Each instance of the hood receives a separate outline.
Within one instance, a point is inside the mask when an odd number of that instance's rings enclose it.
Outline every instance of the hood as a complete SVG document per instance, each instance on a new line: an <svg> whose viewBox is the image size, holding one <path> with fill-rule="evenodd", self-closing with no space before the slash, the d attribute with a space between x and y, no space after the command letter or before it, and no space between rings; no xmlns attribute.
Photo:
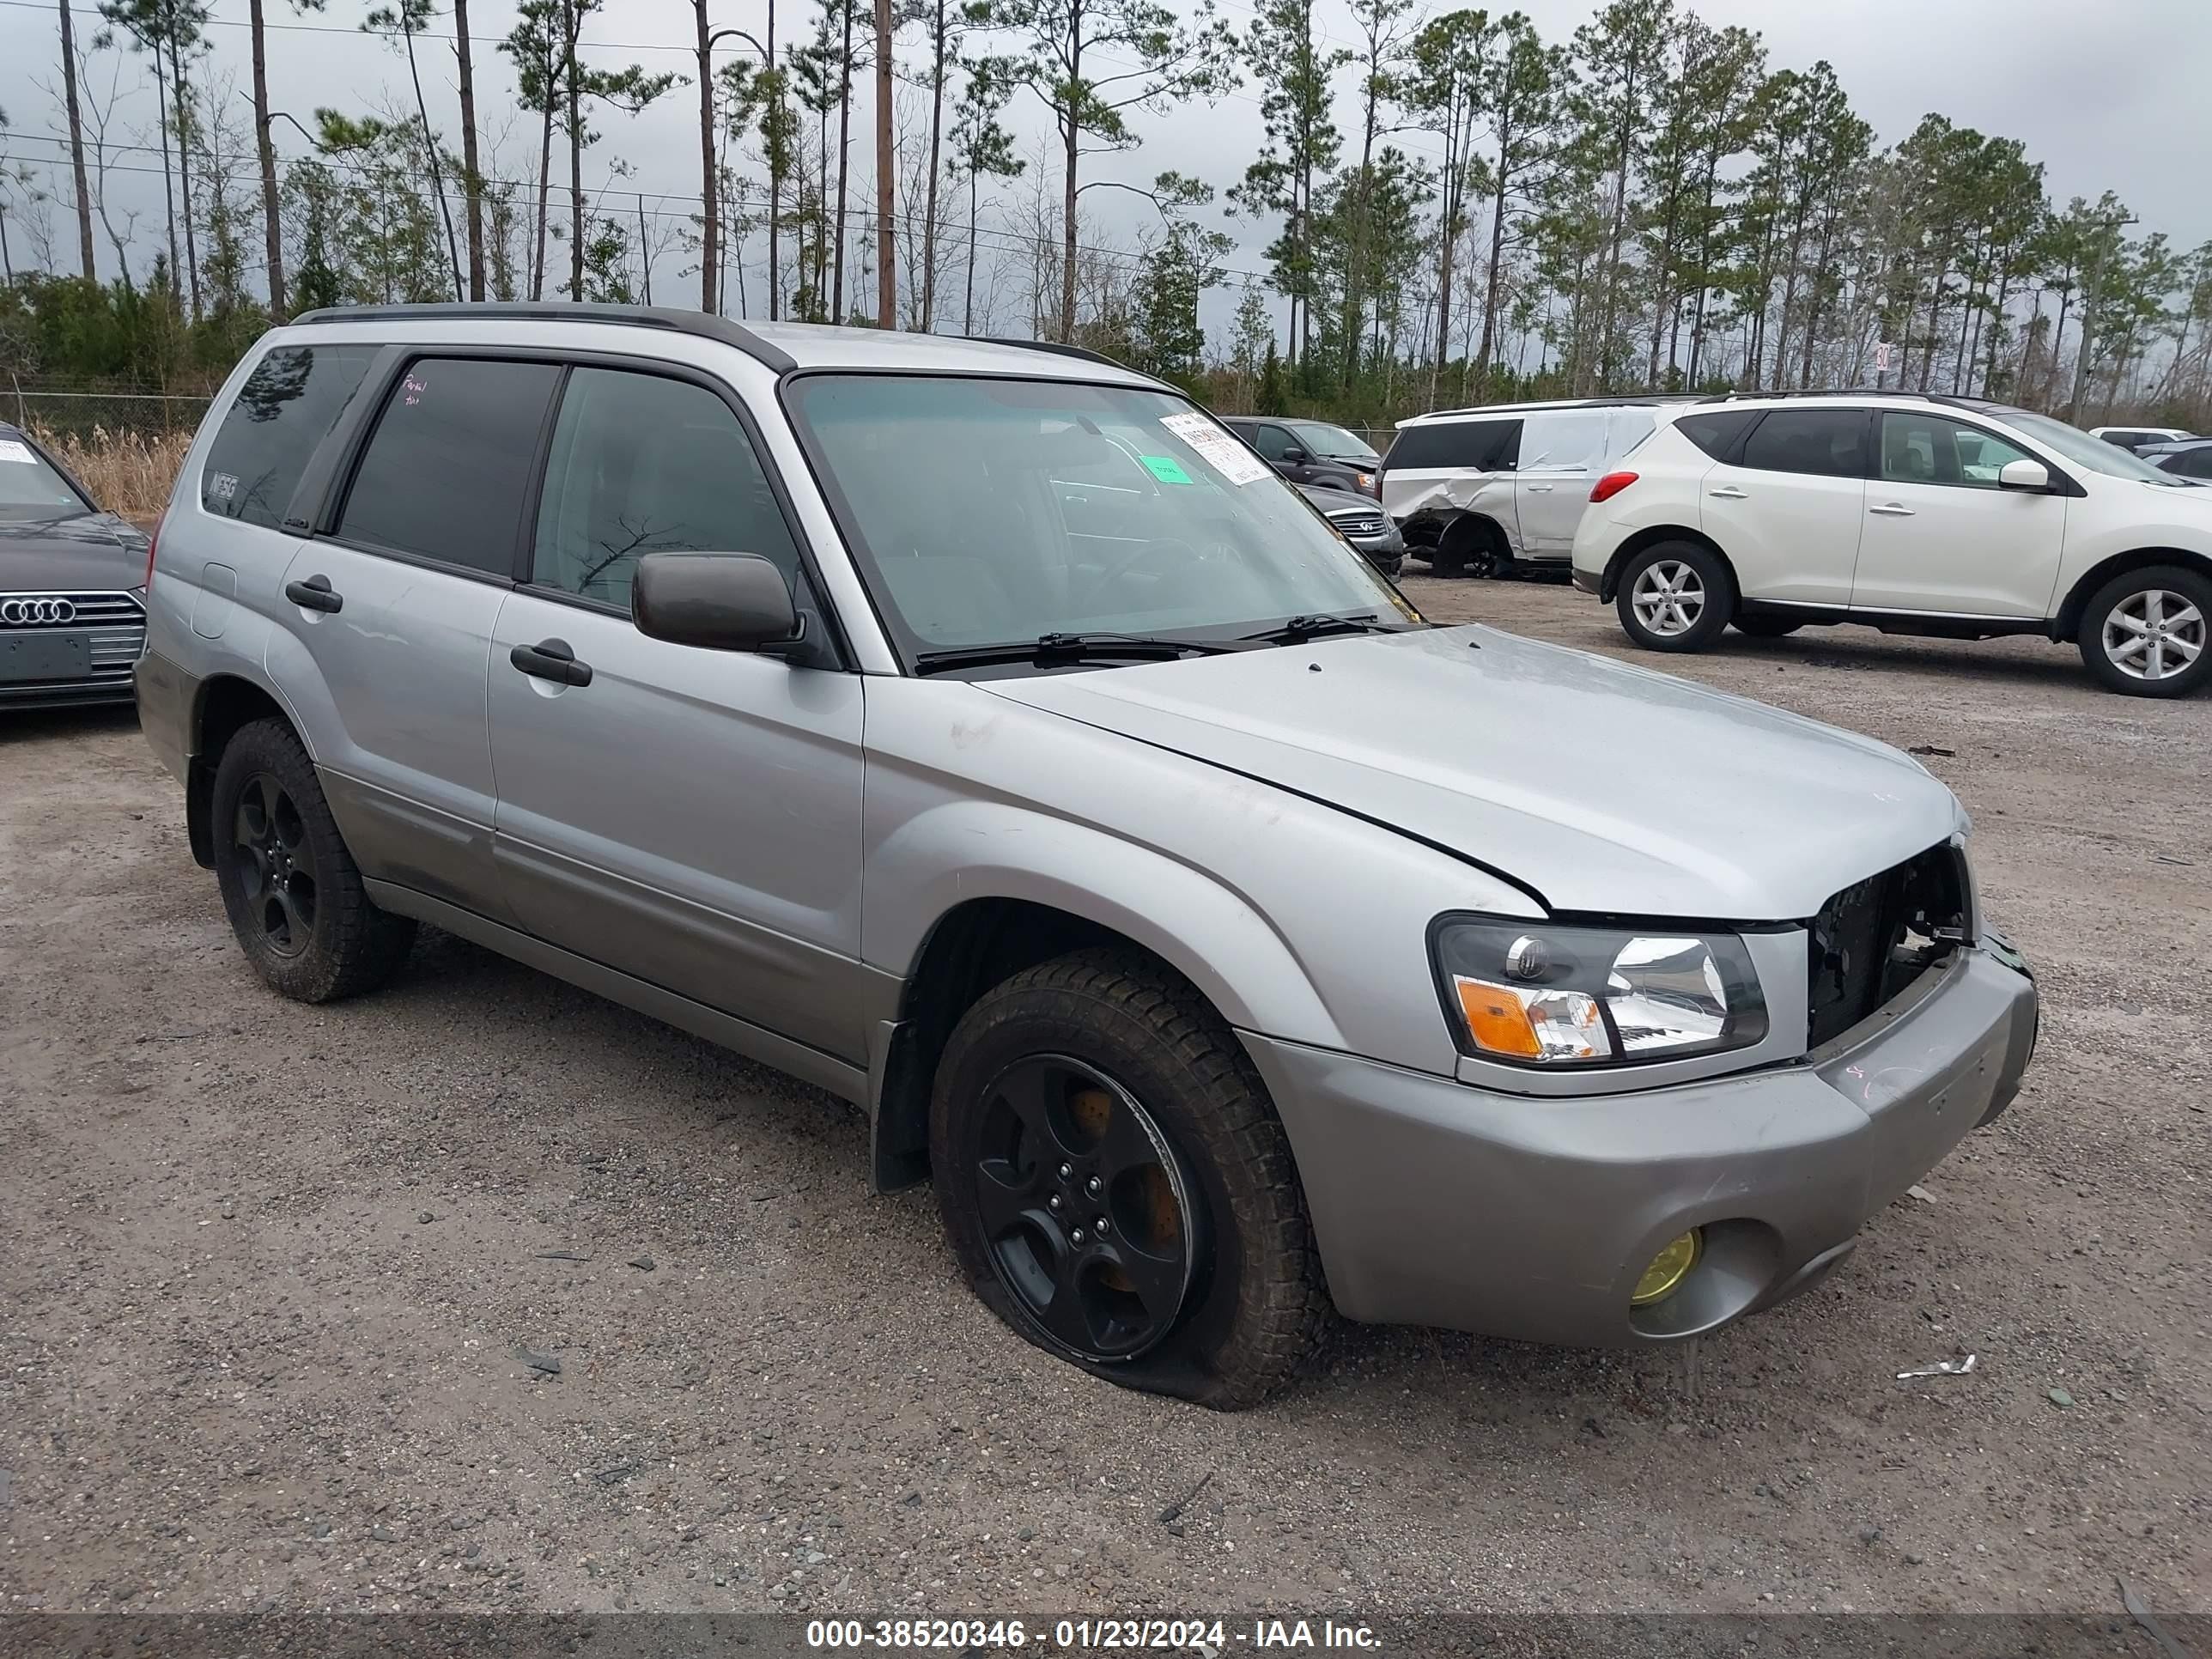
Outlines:
<svg viewBox="0 0 2212 1659"><path fill-rule="evenodd" d="M1470 627L1323 640L1311 644L1074 674L981 682L988 691L1274 784L1449 848L1531 888L1552 910L1750 921L1809 918L1833 892L1949 837L1965 821L1950 790L1896 749L1778 709L1600 656Z"/></svg>
<svg viewBox="0 0 2212 1659"><path fill-rule="evenodd" d="M0 520L0 592L119 591L136 587L144 581L147 538L124 520L108 514L84 514L63 520L26 523Z"/></svg>

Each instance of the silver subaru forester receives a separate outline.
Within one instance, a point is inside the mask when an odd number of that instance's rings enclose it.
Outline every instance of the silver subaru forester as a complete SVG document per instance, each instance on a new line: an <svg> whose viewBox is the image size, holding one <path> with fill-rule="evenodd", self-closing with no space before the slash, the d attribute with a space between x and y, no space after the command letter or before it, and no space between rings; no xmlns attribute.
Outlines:
<svg viewBox="0 0 2212 1659"><path fill-rule="evenodd" d="M436 306L317 313L266 336L234 374L195 441L157 538L137 696L149 738L186 789L189 833L250 961L277 992L314 1002L368 991L399 968L425 921L826 1087L866 1110L879 1188L933 1177L961 1272L1023 1336L1105 1378L1226 1407L1252 1402L1297 1370L1329 1313L1568 1344L1654 1345L1711 1330L1803 1290L1850 1252L1860 1225L2013 1098L2035 1041L2038 1000L2024 962L1978 915L1959 804L1914 761L1881 744L1650 672L1480 627L1433 628L1251 450L1176 390L1080 350L608 307Z"/></svg>

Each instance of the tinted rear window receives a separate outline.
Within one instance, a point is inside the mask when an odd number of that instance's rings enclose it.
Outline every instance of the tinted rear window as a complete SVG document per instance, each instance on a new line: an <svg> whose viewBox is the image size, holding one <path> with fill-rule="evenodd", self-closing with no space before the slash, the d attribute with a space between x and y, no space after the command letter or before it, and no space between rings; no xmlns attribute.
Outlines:
<svg viewBox="0 0 2212 1659"><path fill-rule="evenodd" d="M1400 428L1383 465L1386 468L1401 471L1441 469L1491 471L1514 464L1522 422L1516 419L1437 422Z"/></svg>
<svg viewBox="0 0 2212 1659"><path fill-rule="evenodd" d="M1862 477L1866 474L1867 416L1858 410L1778 410L1766 412L1745 442L1741 465L1751 468L1833 477Z"/></svg>
<svg viewBox="0 0 2212 1659"><path fill-rule="evenodd" d="M1674 422L1675 429L1708 455L1717 459L1726 459L1757 416L1757 410L1725 410L1686 416Z"/></svg>
<svg viewBox="0 0 2212 1659"><path fill-rule="evenodd" d="M281 525L307 462L358 390L380 347L356 345L279 347L258 363L222 419L202 473L200 489L204 509L220 516L274 529Z"/></svg>
<svg viewBox="0 0 2212 1659"><path fill-rule="evenodd" d="M428 358L416 361L393 387L362 459L337 529L344 539L501 575L512 574L524 507L548 404L560 374L556 367L538 363Z"/></svg>

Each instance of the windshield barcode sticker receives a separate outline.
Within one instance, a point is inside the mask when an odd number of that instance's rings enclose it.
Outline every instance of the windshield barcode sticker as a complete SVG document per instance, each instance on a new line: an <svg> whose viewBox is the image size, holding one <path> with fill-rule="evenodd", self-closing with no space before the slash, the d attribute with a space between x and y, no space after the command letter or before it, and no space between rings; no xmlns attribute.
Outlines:
<svg viewBox="0 0 2212 1659"><path fill-rule="evenodd" d="M0 440L0 460L36 465L37 458L26 444L15 440Z"/></svg>
<svg viewBox="0 0 2212 1659"><path fill-rule="evenodd" d="M1230 483L1243 486L1270 475L1271 468L1237 439L1205 416L1192 411L1163 416L1160 423L1188 446Z"/></svg>

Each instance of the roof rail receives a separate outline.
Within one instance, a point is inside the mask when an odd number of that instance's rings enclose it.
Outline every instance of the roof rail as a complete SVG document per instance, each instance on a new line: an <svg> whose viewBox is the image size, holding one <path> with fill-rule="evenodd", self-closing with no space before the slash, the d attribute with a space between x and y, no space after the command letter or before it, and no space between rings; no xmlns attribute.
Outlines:
<svg viewBox="0 0 2212 1659"><path fill-rule="evenodd" d="M734 347L780 374L797 368L796 360L735 322L702 313L668 307L617 305L590 302L480 301L377 305L319 308L290 319L296 325L366 322L448 321L475 318L534 322L609 324L659 329L710 339Z"/></svg>
<svg viewBox="0 0 2212 1659"><path fill-rule="evenodd" d="M1735 390L1700 398L1697 401L1705 404L1720 404L1742 399L1783 399L1805 398L1887 398L1927 402L1953 406L1978 408L1992 406L1990 400L1899 388L1856 386L1844 387L1789 389L1774 391Z"/></svg>
<svg viewBox="0 0 2212 1659"><path fill-rule="evenodd" d="M981 336L965 336L967 339L976 343L1039 351L1115 368L1133 374L1144 374L1122 362L1101 352L1070 343L1006 337Z"/></svg>
<svg viewBox="0 0 2212 1659"><path fill-rule="evenodd" d="M1654 406L1706 401L1696 394L1686 392L1631 394L1581 398L1540 400L1433 410L1409 417L1400 425L1416 421L1449 416L1492 416L1536 410Z"/></svg>

